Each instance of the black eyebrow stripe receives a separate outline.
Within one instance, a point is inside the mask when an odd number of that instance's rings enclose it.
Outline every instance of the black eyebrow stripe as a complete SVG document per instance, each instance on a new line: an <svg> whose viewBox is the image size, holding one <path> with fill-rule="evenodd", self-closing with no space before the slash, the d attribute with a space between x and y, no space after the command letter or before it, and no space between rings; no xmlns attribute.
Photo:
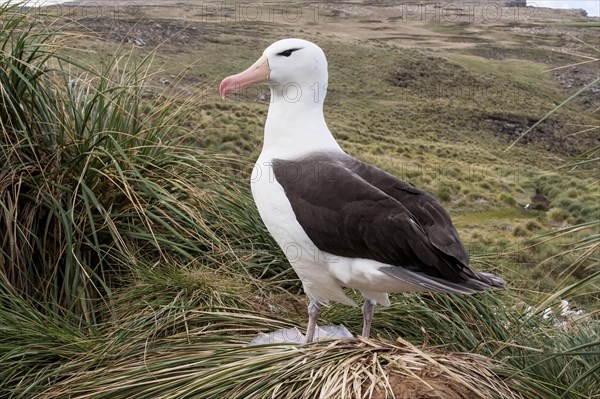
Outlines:
<svg viewBox="0 0 600 399"><path fill-rule="evenodd" d="M286 53L288 53L290 54L294 52L303 49L301 48L292 48L283 51L279 53L276 54L279 55L285 56Z"/></svg>

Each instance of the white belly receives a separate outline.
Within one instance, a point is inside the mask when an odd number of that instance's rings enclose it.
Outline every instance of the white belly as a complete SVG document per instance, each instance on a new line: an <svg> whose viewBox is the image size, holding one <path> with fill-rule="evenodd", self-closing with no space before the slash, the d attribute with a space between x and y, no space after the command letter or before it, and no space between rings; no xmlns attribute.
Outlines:
<svg viewBox="0 0 600 399"><path fill-rule="evenodd" d="M302 282L306 294L313 300L323 303L334 301L356 306L354 302L346 296L340 287L341 283L330 273L329 266L332 255L318 251L297 220L294 212L282 186L277 182L268 161L264 161L258 158L251 181L252 194L260 215L269 232L280 246L291 265Z"/></svg>

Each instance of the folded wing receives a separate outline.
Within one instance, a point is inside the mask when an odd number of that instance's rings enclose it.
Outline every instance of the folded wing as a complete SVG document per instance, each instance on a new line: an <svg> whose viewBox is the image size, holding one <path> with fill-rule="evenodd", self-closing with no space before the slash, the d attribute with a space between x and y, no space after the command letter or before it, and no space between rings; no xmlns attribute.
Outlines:
<svg viewBox="0 0 600 399"><path fill-rule="evenodd" d="M501 285L501 279L494 280L468 268L469 257L447 213L431 195L375 167L343 154L320 153L297 160L274 160L273 169L276 179L283 187L299 222L309 237L320 250L339 256L370 259L394 266L385 272L405 280L416 274L427 276L427 280L445 285L465 286L463 292L470 292ZM430 287L436 291L444 291L438 287Z"/></svg>

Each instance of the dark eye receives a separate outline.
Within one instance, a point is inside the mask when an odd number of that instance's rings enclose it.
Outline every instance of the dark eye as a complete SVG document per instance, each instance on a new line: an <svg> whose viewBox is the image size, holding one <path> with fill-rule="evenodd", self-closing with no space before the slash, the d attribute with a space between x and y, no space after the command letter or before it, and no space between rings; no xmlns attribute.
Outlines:
<svg viewBox="0 0 600 399"><path fill-rule="evenodd" d="M294 52L300 50L300 48L292 48L294 49L289 49L276 54L279 56L289 57Z"/></svg>

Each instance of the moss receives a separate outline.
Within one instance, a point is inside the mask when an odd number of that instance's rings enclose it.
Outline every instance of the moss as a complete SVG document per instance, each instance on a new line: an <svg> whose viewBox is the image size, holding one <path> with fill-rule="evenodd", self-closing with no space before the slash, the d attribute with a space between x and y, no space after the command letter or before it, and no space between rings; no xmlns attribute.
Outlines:
<svg viewBox="0 0 600 399"><path fill-rule="evenodd" d="M547 215L549 220L553 222L562 222L566 220L567 220L568 216L561 208L553 208L548 211Z"/></svg>
<svg viewBox="0 0 600 399"><path fill-rule="evenodd" d="M443 186L437 190L436 193L436 197L440 200L445 202L450 201L452 197L452 193L451 189L447 186Z"/></svg>
<svg viewBox="0 0 600 399"><path fill-rule="evenodd" d="M514 206L518 203L517 202L514 198L514 197L508 194L503 193L501 194L500 195L500 199L503 203Z"/></svg>
<svg viewBox="0 0 600 399"><path fill-rule="evenodd" d="M569 198L576 198L580 196L581 194L581 193L578 189L572 188L568 190L563 194Z"/></svg>
<svg viewBox="0 0 600 399"><path fill-rule="evenodd" d="M531 220L527 222L525 226L525 229L529 231L538 231L543 229L543 226L538 222L534 220Z"/></svg>

